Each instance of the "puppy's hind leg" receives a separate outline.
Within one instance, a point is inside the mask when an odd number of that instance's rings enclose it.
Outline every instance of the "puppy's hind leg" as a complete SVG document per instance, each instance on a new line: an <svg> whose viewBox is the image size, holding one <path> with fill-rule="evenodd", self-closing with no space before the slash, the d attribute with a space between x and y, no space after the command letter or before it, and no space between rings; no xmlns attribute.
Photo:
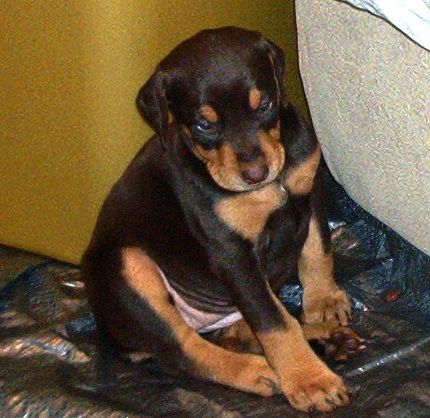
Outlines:
<svg viewBox="0 0 430 418"><path fill-rule="evenodd" d="M222 331L221 335L213 341L218 345L230 351L259 354L264 354L263 350L257 338L249 326L243 318L237 322Z"/></svg>
<svg viewBox="0 0 430 418"><path fill-rule="evenodd" d="M225 350L203 339L197 332L187 325L171 301L157 265L145 252L136 247L122 248L121 256L122 266L121 278L124 286L142 301L152 311L152 315L144 317L136 314L134 327L142 330L142 339L146 336L153 340L152 345L153 355L169 370L183 371L199 378L230 386L240 390L256 393L265 396L270 396L277 392L277 378L264 357L250 354L241 354ZM164 329L158 333L157 329Z"/></svg>

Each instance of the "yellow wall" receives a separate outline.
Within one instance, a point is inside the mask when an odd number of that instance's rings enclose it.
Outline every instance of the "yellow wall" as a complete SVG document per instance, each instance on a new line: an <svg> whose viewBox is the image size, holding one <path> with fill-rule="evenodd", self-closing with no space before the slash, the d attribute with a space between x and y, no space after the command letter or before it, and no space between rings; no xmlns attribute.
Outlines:
<svg viewBox="0 0 430 418"><path fill-rule="evenodd" d="M287 51L289 76L286 82L292 101L305 108L297 70L292 0L75 0L61 1L3 0L0 4L0 72L1 76L0 125L0 242L77 263L89 239L100 205L111 186L151 132L143 123L134 107L136 93L156 64L174 45L203 28L230 25L235 25L262 31Z"/></svg>

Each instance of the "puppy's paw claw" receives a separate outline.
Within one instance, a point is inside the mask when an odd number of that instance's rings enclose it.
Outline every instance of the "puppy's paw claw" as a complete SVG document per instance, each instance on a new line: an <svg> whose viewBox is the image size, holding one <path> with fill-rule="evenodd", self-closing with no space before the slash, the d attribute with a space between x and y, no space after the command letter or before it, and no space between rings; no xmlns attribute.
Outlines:
<svg viewBox="0 0 430 418"><path fill-rule="evenodd" d="M344 326L348 326L351 313L351 308L349 300L345 292L337 288L335 290L323 293L323 295L307 295L305 290L303 301L303 311L302 322L312 324L337 321L336 322Z"/></svg>
<svg viewBox="0 0 430 418"><path fill-rule="evenodd" d="M237 377L236 387L239 389L258 394L265 397L270 397L279 392L278 379L274 371L272 370L263 356L250 355L248 356L254 360L243 368Z"/></svg>

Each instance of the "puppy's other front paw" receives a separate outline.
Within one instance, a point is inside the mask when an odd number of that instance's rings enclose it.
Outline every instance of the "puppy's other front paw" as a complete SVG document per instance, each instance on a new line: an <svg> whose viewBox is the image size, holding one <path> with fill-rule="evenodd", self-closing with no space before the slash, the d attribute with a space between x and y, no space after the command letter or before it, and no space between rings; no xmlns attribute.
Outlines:
<svg viewBox="0 0 430 418"><path fill-rule="evenodd" d="M253 359L243 367L241 367L235 378L236 382L235 386L239 389L249 392L255 393L261 396L268 397L272 396L277 393L279 393L278 383L278 379L274 371L272 370L263 356L253 355L245 355L249 359Z"/></svg>
<svg viewBox="0 0 430 418"><path fill-rule="evenodd" d="M295 369L280 378L280 387L292 406L297 409L304 411L309 411L315 409L326 412L333 410L337 406L347 405L349 402L348 390L340 377L335 374L323 363L319 361L315 361L305 365L299 370Z"/></svg>
<svg viewBox="0 0 430 418"><path fill-rule="evenodd" d="M305 288L303 299L303 312L302 321L305 323L313 324L336 321L343 326L348 326L351 312L351 308L349 300L345 292L336 287L332 290L322 290L319 292L307 292Z"/></svg>

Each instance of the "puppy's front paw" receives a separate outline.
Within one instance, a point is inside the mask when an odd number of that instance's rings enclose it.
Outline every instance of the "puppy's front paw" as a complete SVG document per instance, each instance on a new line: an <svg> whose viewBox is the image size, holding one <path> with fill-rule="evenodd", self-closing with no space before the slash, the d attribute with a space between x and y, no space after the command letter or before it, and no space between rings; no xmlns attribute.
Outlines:
<svg viewBox="0 0 430 418"><path fill-rule="evenodd" d="M334 289L326 290L321 290L321 292L307 292L305 288L303 296L303 312L302 321L305 323L313 324L336 321L344 326L348 325L351 312L351 308L349 300L345 292L336 287Z"/></svg>
<svg viewBox="0 0 430 418"><path fill-rule="evenodd" d="M278 379L274 371L272 370L263 356L253 355L248 355L248 357L254 359L247 366L243 367L237 376L238 388L246 391L255 393L265 397L273 396L274 394L279 393L278 383Z"/></svg>
<svg viewBox="0 0 430 418"><path fill-rule="evenodd" d="M309 363L299 370L293 370L280 378L280 387L292 406L297 409L304 411L309 411L315 409L326 412L333 410L337 406L347 405L349 402L348 390L340 377L335 374L324 364L318 360L309 364Z"/></svg>

